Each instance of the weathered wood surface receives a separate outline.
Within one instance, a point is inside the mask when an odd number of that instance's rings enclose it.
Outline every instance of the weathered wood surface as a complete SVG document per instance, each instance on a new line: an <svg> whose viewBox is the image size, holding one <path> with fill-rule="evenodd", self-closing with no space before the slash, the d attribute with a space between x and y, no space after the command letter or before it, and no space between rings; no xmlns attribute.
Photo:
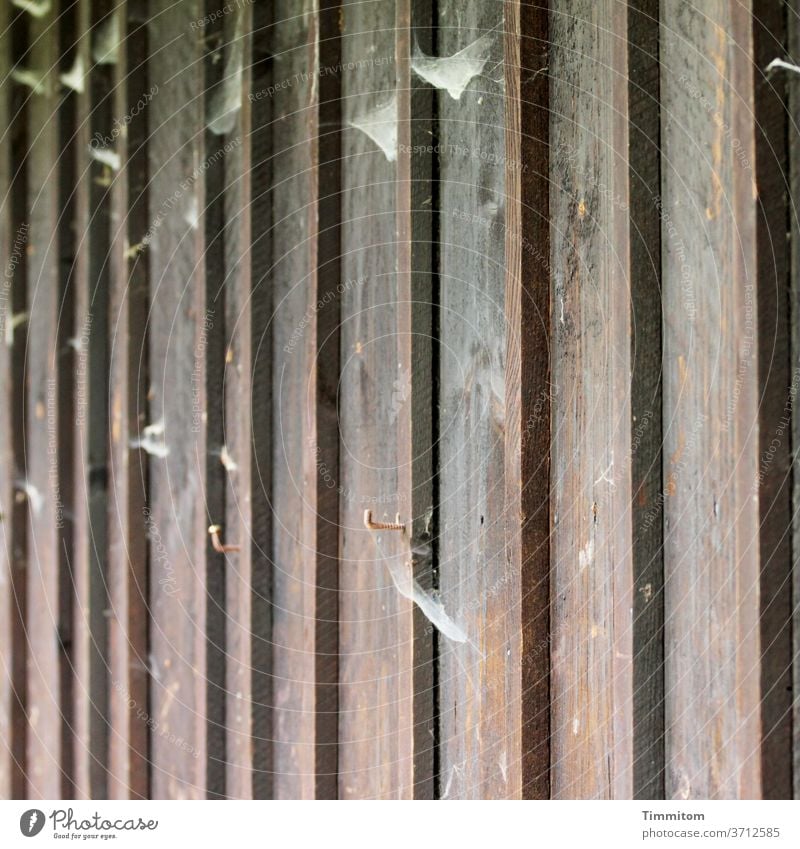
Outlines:
<svg viewBox="0 0 800 849"><path fill-rule="evenodd" d="M340 475L334 485L341 486L339 614L340 689L339 694L339 798L410 798L413 794L413 611L411 601L400 594L390 573L393 569L404 587L408 582L410 561L407 536L397 531L370 531L364 527L364 511L371 508L374 519L409 522L412 504L400 500L398 469L404 453L399 443L399 417L405 415L410 366L398 358L397 221L397 86L395 66L395 5L387 0L369 4L348 1L342 8L342 86L344 131L342 149L341 358L339 409L341 433Z"/></svg>
<svg viewBox="0 0 800 849"><path fill-rule="evenodd" d="M420 0L406 0L396 5L395 59L397 70L397 104L398 138L396 202L397 222L397 331L398 363L402 374L396 398L403 403L396 417L398 429L398 500L409 505L408 525L411 573L424 593L435 590L437 480L436 475L437 387L433 376L438 353L435 329L438 324L438 279L435 275L435 235L438 211L438 186L434 184L437 157L430 151L434 133L435 92L412 72L413 50L432 53L434 22L431 5ZM437 631L416 604L413 613L413 798L433 799L436 792L436 667Z"/></svg>
<svg viewBox="0 0 800 849"><path fill-rule="evenodd" d="M758 422L756 215L754 173L752 32L751 3L663 4L661 26L663 296L664 300L664 509L666 729L666 796L680 798L755 798L761 794L760 733Z"/></svg>
<svg viewBox="0 0 800 849"><path fill-rule="evenodd" d="M628 141L631 328L631 429L630 466L632 479L633 637L633 706L634 740L633 793L636 798L664 798L664 673L663 626L664 622L662 484L661 323L661 223L658 204L660 193L660 127L658 41L659 35L658 0L639 0L628 5L628 59L629 137Z"/></svg>
<svg viewBox="0 0 800 849"><path fill-rule="evenodd" d="M252 634L251 663L253 754L253 798L272 798L275 786L273 741L274 695L272 630L273 549L272 545L274 521L270 498L272 486L272 355L271 322L273 303L271 280L272 256L272 103L269 97L253 97L250 107L251 123L250 219L252 223L250 256L251 276L251 389L250 408L253 425L251 451L251 514L252 602L251 625ZM260 3L253 7L251 87L253 93L265 91L272 82L272 5Z"/></svg>
<svg viewBox="0 0 800 849"><path fill-rule="evenodd" d="M551 131L551 171L552 355L554 383L552 465L552 664L551 695L552 795L557 798L631 798L633 775L632 662L631 608L632 604L630 426L630 297L628 167L627 13L624 3L608 2L553 3L550 21Z"/></svg>
<svg viewBox="0 0 800 849"><path fill-rule="evenodd" d="M26 433L21 484L28 501L29 524L27 568L27 618L28 647L27 662L28 728L26 769L28 798L35 799L59 798L62 792L61 653L59 634L60 587L59 500L57 454L50 450L51 439L57 452L58 336L59 251L58 238L59 191L58 172L58 3L54 3L44 16L28 20L30 50L25 61L33 68L43 70L41 94L30 94L26 107L28 118L27 189L30 241L27 250L27 295L28 333L25 369L26 389Z"/></svg>
<svg viewBox="0 0 800 849"><path fill-rule="evenodd" d="M274 545L273 626L275 693L274 740L275 798L314 798L316 778L316 665L317 511L317 355L319 310L317 306L317 159L319 30L313 1L300 10L294 2L277 3L273 74L273 145L274 193L272 238L274 243L272 278L274 309L272 316L273 360L273 485L271 501L275 527ZM335 310L335 303L322 309Z"/></svg>
<svg viewBox="0 0 800 849"><path fill-rule="evenodd" d="M15 708L14 677L15 624L17 620L13 575L13 511L15 462L12 426L13 380L11 347L3 343L0 347L0 799L12 799L14 767L14 726L13 717ZM12 320L14 278L19 258L19 244L15 254L11 201L12 175L10 116L11 87L4 83L0 89L0 124L3 128L0 138L0 262L3 275L0 281L0 340L4 341ZM11 38L9 6L0 7L0 80L7 80L11 62Z"/></svg>
<svg viewBox="0 0 800 849"><path fill-rule="evenodd" d="M225 794L228 798L249 799L253 797L252 692L252 563L251 428L257 425L249 415L243 415L250 403L252 356L251 333L250 188L251 102L248 97L250 83L252 15L250 8L237 9L225 17L224 42L223 86L231 92L231 114L224 139L239 142L226 155L224 163L224 276L220 284L225 286L224 453L219 458L227 477L225 513L225 543L240 545L240 551L226 556L225 635L225 757L226 769Z"/></svg>
<svg viewBox="0 0 800 849"><path fill-rule="evenodd" d="M800 250L800 161L800 77L790 73L788 81L787 118L789 124L788 147L790 187L788 220L791 248L790 265L791 371L793 384L800 366ZM793 521L792 552L800 552L800 454L795 453L792 465L792 503ZM797 63L800 59L800 2L794 0L788 5L787 26L788 60ZM795 695L792 712L793 734L793 798L800 798L800 700ZM792 586L793 617L792 622L793 658L800 657L800 569L794 568ZM800 445L800 419L793 404L791 431L792 447ZM800 664L794 663L792 669L792 694L800 693Z"/></svg>
<svg viewBox="0 0 800 849"><path fill-rule="evenodd" d="M206 458L206 346L210 330L224 317L206 312L203 223L205 171L224 154L223 145L215 151L204 152L203 50L201 40L188 24L204 17L203 5L193 0L176 5L159 0L152 7L149 21L150 79L160 90L150 104L149 185L150 224L145 237L150 279L150 309L148 327L150 382L148 390L150 421L140 434L150 452L147 528L150 541L150 658L151 688L149 712L152 796L156 798L202 798L206 796L207 748L206 612L208 604L206 562L208 538L204 493Z"/></svg>
<svg viewBox="0 0 800 849"><path fill-rule="evenodd" d="M440 383L440 437L439 577L443 606L467 639L462 642L440 637L440 791L443 798L515 798L522 792L521 732L521 599L519 577L520 494L510 510L507 501L510 473L519 488L520 400L519 394L521 281L518 251L508 266L505 245L512 242L509 227L519 227L519 174L514 179L513 194L508 195L506 138L519 145L519 114L512 119L508 135L503 81L518 72L518 45L510 56L506 51L517 38L518 10L509 3L510 17L504 22L504 3L492 2L466 7L450 1L441 4L436 54L448 58L482 38L484 65L472 75L459 100L443 89L438 92L440 159L440 276L441 298L439 379ZM515 383L513 402L507 405L506 378L510 374ZM515 327L510 333L506 320L507 308Z"/></svg>
<svg viewBox="0 0 800 849"><path fill-rule="evenodd" d="M120 170L111 187L110 310L109 316L110 356L110 438L108 583L109 587L109 713L108 794L110 798L148 798L148 727L145 716L148 699L147 663L148 591L146 507L147 453L131 445L147 422L147 358L148 262L138 249L150 224L147 203L148 168L145 142L148 136L148 103L157 93L147 80L147 30L141 2L128 2L116 10L120 30L125 36L119 44L113 83L113 118L127 131L113 133L114 149L120 158Z"/></svg>
<svg viewBox="0 0 800 849"><path fill-rule="evenodd" d="M523 798L547 799L550 794L550 422L554 392L551 380L550 348L551 326L550 304L549 127L549 25L547 5L519 3L519 63L511 59L516 27L506 24L506 38L511 40L505 67L508 92L506 178L515 188L508 189L506 245L507 262L506 315L508 332L506 378L506 447L508 510L511 520L519 512L519 560L511 557L520 585L520 624L522 640L521 681L521 791ZM516 13L513 3L506 5L507 22ZM513 99L519 92L519 118L514 114ZM510 521L511 540L516 536Z"/></svg>
<svg viewBox="0 0 800 849"><path fill-rule="evenodd" d="M759 445L759 494L761 693L761 735L762 797L769 799L792 798L793 757L792 752L792 587L791 418L794 397L800 387L800 371L792 374L789 286L789 264L791 244L787 237L789 183L787 139L787 73L768 74L765 70L774 57L784 54L786 41L785 8L759 0L753 6L754 93L755 169L758 182L757 225L757 258Z"/></svg>

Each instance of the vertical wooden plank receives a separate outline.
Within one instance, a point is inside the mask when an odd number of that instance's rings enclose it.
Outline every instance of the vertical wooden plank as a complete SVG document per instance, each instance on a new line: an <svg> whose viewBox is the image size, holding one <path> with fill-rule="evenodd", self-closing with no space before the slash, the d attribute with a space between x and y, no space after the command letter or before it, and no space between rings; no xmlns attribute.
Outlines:
<svg viewBox="0 0 800 849"><path fill-rule="evenodd" d="M273 506L275 525L274 548L274 600L275 750L275 798L314 798L316 765L315 704L317 525L317 477L315 452L317 421L316 349L317 341L317 169L319 24L317 3L278 2L275 8L275 57L273 69L273 166L275 175L273 209L273 364Z"/></svg>
<svg viewBox="0 0 800 849"><path fill-rule="evenodd" d="M630 798L633 790L631 612L632 608L630 424L630 276L628 194L628 146L627 5L616 0L551 4L551 221L553 382L558 391L553 403L552 495L552 796L559 798Z"/></svg>
<svg viewBox="0 0 800 849"><path fill-rule="evenodd" d="M549 24L547 3L519 3L520 62L506 61L507 97L519 96L519 127L507 116L506 182L519 180L518 220L509 215L506 234L507 276L506 312L509 335L506 372L507 396L506 462L515 464L507 473L509 525L513 541L515 512L520 515L519 566L520 595L521 661L521 772L523 798L548 799L550 792L550 418L553 393L550 358L551 320L550 310L549 115ZM509 189L509 211L517 196ZM510 27L506 24L507 37L514 37ZM506 109L513 113L511 100Z"/></svg>
<svg viewBox="0 0 800 849"><path fill-rule="evenodd" d="M800 368L800 120L800 75L791 73L788 82L788 145L790 188L788 225L790 236L790 301L792 386ZM793 703L793 798L800 798L800 700L795 695L800 692L800 664L796 660L800 655L800 569L797 564L797 556L800 551L800 454L795 449L792 470L792 508L793 522L792 545L793 586L792 591L793 608L792 629L793 642L792 691L795 696ZM788 60L796 64L800 61L800 2L793 0L787 7ZM794 449L800 446L800 420L793 397L791 443Z"/></svg>
<svg viewBox="0 0 800 849"><path fill-rule="evenodd" d="M340 658L339 793L341 798L410 798L413 794L413 615L411 602L397 590L392 571L405 589L410 577L407 537L398 531L370 531L364 528L364 509L371 509L376 520L396 517L408 523L412 504L400 501L398 470L403 455L398 442L398 415L402 413L409 376L398 363L396 211L397 111L394 3L383 0L373 3L343 3L342 70L343 122L347 128L343 137L341 372L339 411L341 427L340 483L341 487Z"/></svg>
<svg viewBox="0 0 800 849"><path fill-rule="evenodd" d="M660 149L659 66L658 62L659 0L637 0L628 5L628 85L630 128L628 143L628 165L630 186L629 225L631 280L631 444L629 456L632 480L632 552L634 576L633 615L633 666L634 758L633 793L636 798L663 799L664 795L664 629L662 480L661 295Z"/></svg>
<svg viewBox="0 0 800 849"><path fill-rule="evenodd" d="M147 262L139 250L149 224L147 205L148 174L146 152L149 103L159 93L148 82L146 10L139 0L130 0L115 9L121 34L114 74L113 107L116 122L110 140L120 159L120 169L111 187L112 240L110 258L110 374L109 579L110 612L109 627L109 762L108 795L114 799L148 798L147 671L147 547L146 504L147 454L134 445L142 426L147 424ZM94 136L92 144L105 141Z"/></svg>
<svg viewBox="0 0 800 849"><path fill-rule="evenodd" d="M753 5L755 168L758 188L757 223L757 265L759 420L759 495L761 694L761 745L762 797L769 799L792 798L792 662L792 551L791 456L790 428L793 399L800 385L800 372L791 374L790 284L789 269L790 242L787 238L788 205L787 92L785 71L770 75L764 72L773 58L784 55L786 44L786 7L758 0Z"/></svg>
<svg viewBox="0 0 800 849"><path fill-rule="evenodd" d="M15 767L11 774L11 790L14 798L25 798L27 794L27 739L29 731L27 712L27 659L29 648L29 637L26 625L27 593L28 508L23 475L26 440L25 423L27 321L14 322L15 316L25 316L27 311L27 270L30 223L27 206L28 186L27 160L28 130L27 102L29 98L28 90L18 85L11 89L11 107L14 117L9 127L12 163L17 163L9 204L14 230L14 243L8 258L11 274L7 322L3 336L9 348L11 392L11 430L13 454L14 496L9 517L11 533L11 575L14 606L12 625L12 659L11 676L14 684L12 708L11 751ZM10 58L16 63L22 60L27 49L27 16L16 14L10 32L12 53Z"/></svg>
<svg viewBox="0 0 800 849"><path fill-rule="evenodd" d="M54 3L44 15L29 20L30 49L25 59L31 69L42 73L40 92L31 94L28 109L28 199L30 223L30 241L27 272L29 330L26 372L26 437L23 487L28 496L29 522L27 621L29 648L27 663L28 690L27 795L33 799L60 797L62 786L62 744L60 692L59 590L58 479L54 456L48 449L57 397L57 318L59 280L57 231L59 194L57 177L58 143L58 4Z"/></svg>
<svg viewBox="0 0 800 849"><path fill-rule="evenodd" d="M195 0L177 3L155 0L150 4L150 78L160 91L150 104L150 225L145 237L150 268L149 356L150 360L150 424L141 435L150 451L150 502L149 525L151 568L150 594L151 626L151 793L154 798L205 798L207 759L206 626L206 549L208 537L204 499L206 444L206 387L205 348L208 331L220 317L207 315L205 299L203 212L205 204L204 175L210 164L204 152L203 71L201 37L190 25L204 16L203 5Z"/></svg>
<svg viewBox="0 0 800 849"><path fill-rule="evenodd" d="M665 630L667 795L682 798L754 798L761 795L759 680L759 542L757 390L756 197L754 174L752 4L715 2L662 4L661 39L664 336L665 578Z"/></svg>
<svg viewBox="0 0 800 849"><path fill-rule="evenodd" d="M438 322L438 281L434 264L437 253L434 238L438 212L438 187L433 184L435 169L433 149L435 95L432 89L411 72L414 46L430 55L434 32L434 15L430 2L404 0L396 6L396 42L398 135L397 194L397 243L398 265L397 288L397 337L400 377L392 397L398 433L398 501L409 505L408 517L410 534L408 558L414 579L423 591L430 593L435 589L436 551L436 437L438 400L434 372L438 352L433 332ZM435 629L417 605L413 611L413 797L419 799L433 799L436 793L437 721L435 716L437 695L436 666L437 637Z"/></svg>
<svg viewBox="0 0 800 849"><path fill-rule="evenodd" d="M251 170L250 193L251 246L250 252L252 296L251 305L252 386L250 408L253 425L251 446L252 538L250 545L252 562L251 662L253 761L253 794L256 799L272 798L274 785L273 709L274 699L272 624L273 552L272 548L273 516L270 498L272 487L272 363L271 322L273 303L271 280L272 250L272 105L270 97L256 97L271 85L273 56L271 23L273 15L272 4L258 3L252 9L252 57L250 105L251 115Z"/></svg>
<svg viewBox="0 0 800 849"><path fill-rule="evenodd" d="M14 773L14 730L13 717L15 704L14 683L14 632L17 619L13 577L13 471L15 463L12 428L13 381L11 350L7 344L0 344L0 799L12 799L12 777ZM11 89L9 78L11 55L11 37L9 7L5 5L0 9L0 124L3 128L0 138L0 256L4 275L0 283L0 340L5 341L5 333L12 321L12 289L20 247L12 234L11 187L12 172L10 114Z"/></svg>
<svg viewBox="0 0 800 849"><path fill-rule="evenodd" d="M77 733L75 749L76 795L80 798L106 797L106 765L108 738L107 625L108 600L106 567L107 547L108 401L108 317L109 305L110 187L113 181L116 163L103 160L103 155L115 153L111 132L111 106L112 66L107 46L110 27L110 4L106 1L90 4L80 3L77 29L81 36L80 55L85 70L83 114L79 108L78 152L79 162L77 181L88 197L88 207L79 236L79 274L76 279L76 376L79 383L75 399L78 436L74 467L76 527L72 568L75 590L73 621L75 657L74 708ZM97 147L87 143L88 134L105 141Z"/></svg>
<svg viewBox="0 0 800 849"><path fill-rule="evenodd" d="M226 16L224 29L225 53L223 88L232 94L227 102L230 114L222 128L227 143L237 142L225 156L224 236L225 302L224 444L226 453L219 458L227 475L225 518L225 543L241 545L240 551L226 557L226 657L225 662L226 688L226 797L252 800L253 786L251 639L252 600L251 501L251 427L258 426L247 413L251 397L251 268L249 251L251 242L250 197L250 82L252 14L249 7L237 8Z"/></svg>
<svg viewBox="0 0 800 849"><path fill-rule="evenodd" d="M337 401L340 371L341 278L342 216L342 140L341 5L339 0L323 0L319 4L318 52L319 80L317 131L317 179L318 223L316 227L317 249L316 290L318 299L324 295L328 302L316 315L316 337L313 350L315 361L313 375L316 381L316 429L310 475L316 480L316 641L315 645L316 713L315 733L316 751L316 799L333 799L338 797L339 735L339 527L341 488L334 483L340 480L340 445Z"/></svg>
<svg viewBox="0 0 800 849"><path fill-rule="evenodd" d="M441 793L444 798L518 798L522 793L521 688L522 638L520 626L520 481L521 399L519 394L521 281L518 253L507 266L506 245L519 227L519 174L507 183L506 166L519 157L520 132L518 104L510 91L511 112L507 114L503 83L510 80L518 98L519 8L496 1L468 6L447 0L441 3L435 55L445 58L468 51L438 68L428 63L418 66L443 90L438 91L441 197L440 492L440 587L445 610L463 633L463 642L439 636L441 704ZM513 397L506 397L506 378L511 377ZM514 506L507 504L507 493L513 493ZM509 333L507 313L515 327Z"/></svg>

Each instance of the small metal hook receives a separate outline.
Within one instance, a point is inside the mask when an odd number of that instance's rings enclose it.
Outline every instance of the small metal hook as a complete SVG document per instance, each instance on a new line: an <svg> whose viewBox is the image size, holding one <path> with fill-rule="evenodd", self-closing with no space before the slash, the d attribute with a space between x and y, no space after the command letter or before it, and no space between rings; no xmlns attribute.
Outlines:
<svg viewBox="0 0 800 849"><path fill-rule="evenodd" d="M216 552L221 553L236 552L241 550L241 546L237 544L226 545L221 542L219 535L222 529L220 525L211 525L208 529L209 535L211 536L212 546Z"/></svg>
<svg viewBox="0 0 800 849"><path fill-rule="evenodd" d="M405 527L400 521L400 515L397 514L395 523L375 522L372 519L372 510L367 508L364 512L364 525L369 530L387 530L404 532Z"/></svg>

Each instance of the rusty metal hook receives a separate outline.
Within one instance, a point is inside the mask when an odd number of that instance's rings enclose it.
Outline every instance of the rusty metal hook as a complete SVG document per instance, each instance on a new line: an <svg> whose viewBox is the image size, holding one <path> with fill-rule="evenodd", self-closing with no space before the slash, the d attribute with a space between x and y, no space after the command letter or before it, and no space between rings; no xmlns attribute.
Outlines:
<svg viewBox="0 0 800 849"><path fill-rule="evenodd" d="M211 536L212 546L216 552L221 553L236 552L241 550L241 546L237 544L232 544L226 545L221 542L219 535L222 529L220 525L211 525L208 529L209 535Z"/></svg>
<svg viewBox="0 0 800 849"><path fill-rule="evenodd" d="M403 532L405 530L405 526L400 522L400 516L398 513L396 517L396 522L392 523L380 522L376 522L372 520L372 510L367 508L364 512L364 525L369 530L386 530Z"/></svg>

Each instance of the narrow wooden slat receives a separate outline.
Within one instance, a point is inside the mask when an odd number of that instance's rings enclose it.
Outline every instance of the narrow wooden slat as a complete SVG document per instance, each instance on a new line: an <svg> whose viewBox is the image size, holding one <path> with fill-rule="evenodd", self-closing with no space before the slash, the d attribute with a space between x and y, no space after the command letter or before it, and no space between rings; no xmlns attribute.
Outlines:
<svg viewBox="0 0 800 849"><path fill-rule="evenodd" d="M319 30L316 3L301 9L290 0L275 4L275 58L273 68L273 167L275 176L273 210L273 366L273 481L272 502L275 525L274 548L274 632L275 718L275 798L314 798L316 779L316 685L317 459L315 455L317 428L317 219L317 163Z"/></svg>
<svg viewBox="0 0 800 849"><path fill-rule="evenodd" d="M147 422L146 379L147 262L138 249L148 227L146 148L149 103L158 93L149 85L147 71L147 31L142 3L131 0L117 7L118 25L123 34L114 71L113 108L114 113L113 148L120 158L120 170L111 188L112 240L110 258L110 373L109 582L110 606L109 633L109 765L108 792L110 799L146 798L148 793L147 734L147 535L145 497L148 455L131 445Z"/></svg>
<svg viewBox="0 0 800 849"><path fill-rule="evenodd" d="M259 3L252 8L251 129L250 213L251 229L251 340L252 352L250 413L252 422L251 467L251 552L252 564L251 663L253 758L253 796L257 799L272 798L274 785L273 709L272 590L273 581L272 552L273 517L270 498L272 486L272 362L271 321L273 304L271 280L272 250L271 226L272 216L272 105L269 97L256 98L255 94L267 89L272 80L272 4Z"/></svg>
<svg viewBox="0 0 800 849"><path fill-rule="evenodd" d="M347 2L342 7L342 85L344 134L342 168L341 375L339 409L341 428L340 480L341 496L340 644L339 793L341 798L410 798L413 794L413 611L411 601L400 593L391 576L392 569L407 593L410 574L408 539L397 531L370 531L364 528L364 509L371 509L375 520L411 520L412 504L400 500L398 469L408 452L399 445L398 417L404 414L410 375L398 355L397 222L396 218L397 102L395 59L395 4L381 0L374 3Z"/></svg>
<svg viewBox="0 0 800 849"><path fill-rule="evenodd" d="M786 72L767 75L764 71L774 57L784 55L786 43L786 10L780 5L758 0L753 5L753 32L755 131L755 163L759 197L757 211L757 266L759 415L760 593L761 689L761 743L762 797L769 799L792 798L792 661L792 549L791 456L790 428L793 399L800 387L800 372L791 374L791 351L789 255L791 246L786 237L788 214L788 152L787 147Z"/></svg>
<svg viewBox="0 0 800 849"><path fill-rule="evenodd" d="M663 4L661 25L662 169L664 254L663 271L664 313L665 634L667 795L682 798L755 798L761 794L759 682L759 541L757 393L756 241L757 237L754 174L752 8L750 3L729 4L717 0L702 4Z"/></svg>
<svg viewBox="0 0 800 849"><path fill-rule="evenodd" d="M251 636L252 603L251 496L251 428L258 426L247 413L251 397L251 265L249 252L251 240L250 197L250 83L252 14L249 7L237 8L225 17L224 40L225 44L224 85L237 93L239 105L230 117L231 125L224 138L232 146L225 158L224 236L225 330L226 335L224 385L225 414L224 429L225 456L220 459L227 475L225 518L225 542L241 545L241 551L226 558L226 635L225 639L226 739L226 797L250 800L253 796Z"/></svg>
<svg viewBox="0 0 800 849"><path fill-rule="evenodd" d="M115 168L91 155L88 137L103 139L98 149L114 152L111 140L111 106L112 64L97 59L105 50L105 35L109 27L110 2L79 5L77 31L82 35L79 49L84 69L90 69L84 81L83 112L79 111L77 183L88 196L88 215L78 236L79 274L75 276L76 296L76 409L77 435L74 468L76 528L72 568L75 596L73 617L75 672L73 703L76 730L75 765L76 795L80 798L104 798L107 792L106 762L108 737L107 626L108 597L106 569L107 545L108 387L108 319L109 301L110 187Z"/></svg>
<svg viewBox="0 0 800 849"><path fill-rule="evenodd" d="M557 798L631 798L633 784L631 481L629 454L631 443L630 370L631 352L628 141L627 10L624 2L551 3L550 31L551 121L551 258L552 270L553 382L557 390L553 403L552 512L552 795Z"/></svg>
<svg viewBox="0 0 800 849"><path fill-rule="evenodd" d="M787 103L789 127L788 146L790 184L789 211L788 221L791 251L790 260L791 278L790 293L792 386L800 370L800 264L800 157L800 91L800 75L790 74L788 82L788 96ZM792 546L793 558L793 615L792 619L793 657L800 658L800 570L795 563L800 548L800 454L795 453L792 468L792 500L793 522ZM789 62L800 63L800 2L794 0L787 7L787 37ZM793 798L800 798L800 699L795 698L793 702ZM793 406L791 439L793 448L800 445L800 417ZM800 664L795 661L792 668L793 694L800 693Z"/></svg>
<svg viewBox="0 0 800 849"><path fill-rule="evenodd" d="M433 8L425 1L403 0L396 8L396 55L398 83L397 245L398 259L398 293L397 340L401 390L394 398L402 403L396 412L399 457L398 482L399 501L409 505L410 532L408 557L416 581L423 590L430 593L435 589L435 538L437 396L433 375L437 353L434 331L437 322L438 282L436 277L434 233L437 221L438 192L433 184L436 158L432 152L433 122L435 96L432 89L411 73L413 45L430 54L433 40ZM417 605L413 614L413 798L432 799L436 790L436 631Z"/></svg>
<svg viewBox="0 0 800 849"><path fill-rule="evenodd" d="M519 92L519 9L512 3L504 25L505 3L495 1L469 6L450 0L441 3L435 55L447 58L469 47L481 63L471 74L469 64L459 74L467 86L457 99L447 90L438 91L441 199L440 489L440 588L445 610L463 632L466 642L439 636L440 678L441 795L445 798L516 798L522 791L521 735L520 522L520 455L521 279L518 253L507 266L506 244L519 224L519 175L507 184L508 156L519 157L519 111L507 116L503 82L509 79ZM506 377L511 377L512 396L506 397ZM507 505L507 490L514 493L515 506ZM516 326L508 333L506 311ZM506 149L507 138L516 148Z"/></svg>
<svg viewBox="0 0 800 849"><path fill-rule="evenodd" d="M25 425L25 377L28 323L22 322L5 330L4 340L10 340L11 398L11 430L13 453L14 495L10 523L12 537L11 564L12 591L15 602L12 630L12 679L14 683L14 700L12 705L11 748L14 766L11 776L11 789L14 798L25 798L27 794L27 777L26 773L28 725L27 716L27 659L29 648L29 637L26 626L27 590L28 511L26 497L22 486L26 440ZM30 223L27 210L28 178L26 163L28 138L27 90L18 86L12 89L11 109L14 116L9 128L12 161L15 165L13 188L8 201L14 230L14 241L9 258L16 257L9 297L8 322L27 312L27 263L30 234ZM27 48L27 30L25 16L16 14L11 29L12 60L20 63Z"/></svg>
<svg viewBox="0 0 800 849"><path fill-rule="evenodd" d="M660 799L664 797L664 662L663 626L664 608L663 579L662 457L661 340L661 226L658 203L660 192L660 123L658 45L659 29L657 0L639 0L629 5L628 36L628 82L630 125L628 145L628 162L630 185L631 343L631 432L630 464L632 479L632 549L634 576L633 666L634 754L633 792L636 798Z"/></svg>
<svg viewBox="0 0 800 849"><path fill-rule="evenodd" d="M338 797L339 731L339 524L341 489L330 481L339 481L340 445L337 401L340 369L340 332L341 300L338 289L341 264L342 111L341 94L341 9L339 0L321 0L319 7L318 49L319 81L317 132L317 196L318 200L316 298L331 292L337 293L316 316L315 361L313 375L316 380L316 434L311 458L312 476L316 481L316 642L315 647L316 713L315 732L316 754L316 799L333 799Z"/></svg>
<svg viewBox="0 0 800 849"><path fill-rule="evenodd" d="M0 799L12 799L12 777L15 771L13 718L15 698L14 689L14 630L17 619L13 582L13 539L14 457L12 427L13 384L11 349L3 343L0 347ZM0 124L3 128L0 137L0 259L4 275L0 283L0 339L5 341L5 332L12 320L12 289L19 250L15 254L10 192L12 175L10 115L11 89L9 78L11 55L11 37L9 7L5 5L0 9Z"/></svg>
<svg viewBox="0 0 800 849"><path fill-rule="evenodd" d="M517 533L512 521L517 508L520 516L519 565L520 597L520 625L522 637L521 680L521 773L523 798L546 799L550 793L550 429L552 395L550 354L549 165L549 27L547 3L519 3L520 63L506 62L509 98L508 111L513 114L513 99L518 93L520 105L519 128L506 116L507 135L506 180L520 180L518 215L514 216L517 195L509 189L506 241L507 277L506 313L508 325L506 395L507 399L506 462L513 461L515 474L507 473L509 534ZM517 13L512 3L505 16L510 21ZM507 24L507 38L517 36ZM512 136L521 133L518 142Z"/></svg>
<svg viewBox="0 0 800 849"><path fill-rule="evenodd" d="M206 387L205 348L210 321L220 320L206 313L203 234L204 174L209 166L204 149L203 69L201 41L189 24L204 17L203 5L195 0L175 4L157 0L150 7L150 78L160 91L150 104L149 183L150 224L146 235L150 277L149 353L150 361L150 428L143 436L150 451L150 509L147 521L150 539L151 683L150 709L151 793L154 798L205 798L207 770L206 587L207 530L204 487L206 452Z"/></svg>
<svg viewBox="0 0 800 849"><path fill-rule="evenodd" d="M29 39L31 47L25 59L30 68L43 74L41 92L31 95L28 105L28 213L30 220L30 242L27 269L29 333L26 357L26 434L23 485L28 497L29 516L28 583L26 625L29 639L28 682L27 795L31 798L59 798L62 790L62 743L60 694L59 587L58 480L55 456L48 450L51 438L57 442L57 318L59 281L57 228L58 224L59 185L57 177L58 138L58 3L54 3L47 13L29 22Z"/></svg>

